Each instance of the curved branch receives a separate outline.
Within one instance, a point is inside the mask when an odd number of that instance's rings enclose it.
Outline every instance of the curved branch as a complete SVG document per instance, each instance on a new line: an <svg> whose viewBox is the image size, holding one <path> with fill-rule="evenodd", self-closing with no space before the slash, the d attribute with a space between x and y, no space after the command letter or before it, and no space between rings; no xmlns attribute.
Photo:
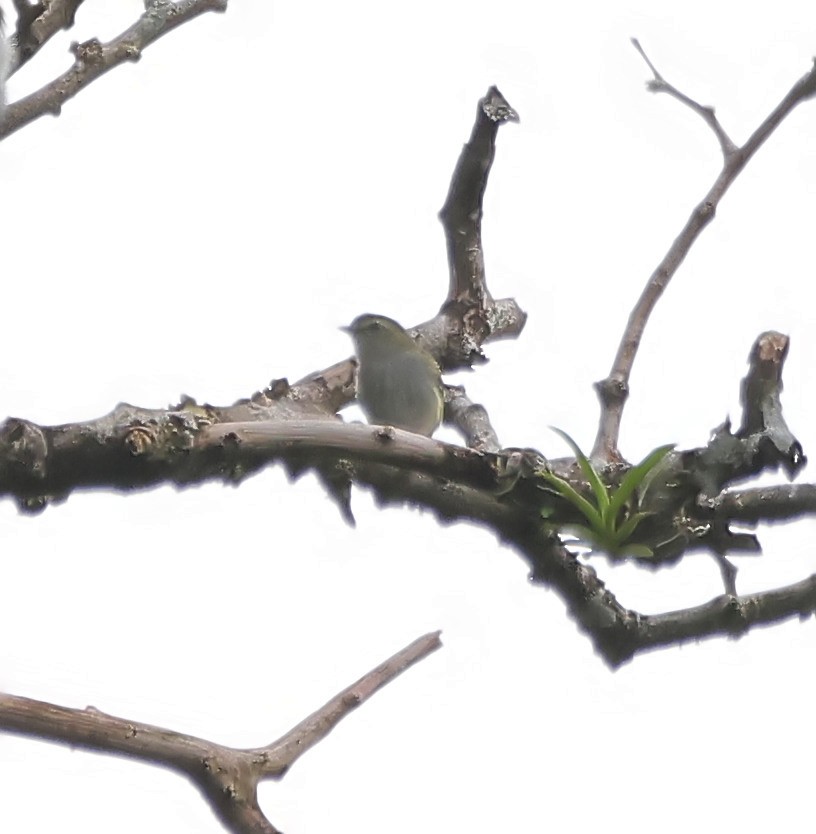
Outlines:
<svg viewBox="0 0 816 834"><path fill-rule="evenodd" d="M550 547L545 559L541 557L542 545L529 540L518 542L521 550L530 559L533 566L532 579L554 586L568 603L572 615L589 635L596 650L613 670L633 658L637 654L658 648L717 636L738 637L755 627L816 613L816 575L782 588L741 596L727 595L718 597L703 605L658 615L645 615L623 608L600 580L593 569L581 563L568 552L559 552Z"/></svg>
<svg viewBox="0 0 816 834"><path fill-rule="evenodd" d="M596 651L611 669L615 669L644 651L716 636L738 637L754 627L816 613L816 575L786 587L743 596L720 596L705 604L659 615L645 615L625 608L607 588L593 567L584 563L527 514L520 513L512 505L467 487L451 487L442 491L433 476L415 473L409 474L374 464L357 467L357 480L370 484L380 500L389 503L402 503L408 500L432 510L443 521L462 519L481 521L500 534L503 542L515 549L529 565L531 581L552 588L566 605L570 615L591 641Z"/></svg>

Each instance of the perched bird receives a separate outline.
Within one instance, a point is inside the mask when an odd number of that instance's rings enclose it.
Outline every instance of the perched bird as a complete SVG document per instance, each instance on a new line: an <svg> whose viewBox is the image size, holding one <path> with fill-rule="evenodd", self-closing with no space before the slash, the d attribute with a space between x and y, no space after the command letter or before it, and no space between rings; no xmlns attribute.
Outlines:
<svg viewBox="0 0 816 834"><path fill-rule="evenodd" d="M432 356L426 351L394 320L380 315L364 314L357 317L350 326L341 328L350 334L354 342L358 364L357 381L357 398L370 423L393 426L430 437L441 422L444 403L440 368Z"/></svg>

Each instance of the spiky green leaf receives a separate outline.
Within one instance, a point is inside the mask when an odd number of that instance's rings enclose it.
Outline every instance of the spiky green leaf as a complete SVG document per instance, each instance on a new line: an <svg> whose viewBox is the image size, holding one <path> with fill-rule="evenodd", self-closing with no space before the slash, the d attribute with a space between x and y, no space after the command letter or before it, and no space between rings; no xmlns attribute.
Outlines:
<svg viewBox="0 0 816 834"><path fill-rule="evenodd" d="M610 500L609 514L612 519L616 519L621 510L635 491L644 481L652 470L656 468L666 456L670 452L675 448L675 444L669 444L655 448L638 464L630 469L622 480L620 485L614 492Z"/></svg>
<svg viewBox="0 0 816 834"><path fill-rule="evenodd" d="M601 516L605 518L610 499L607 489L589 460L571 436L559 428L551 426L550 428L560 436L571 448L586 479L594 492Z"/></svg>
<svg viewBox="0 0 816 834"><path fill-rule="evenodd" d="M650 559L654 556L652 549L647 546L639 544L631 544L626 546L619 551L619 556L628 556L640 559Z"/></svg>
<svg viewBox="0 0 816 834"><path fill-rule="evenodd" d="M631 515L614 531L612 538L617 549L623 545L631 538L640 522L646 517L653 514L649 512L639 512Z"/></svg>
<svg viewBox="0 0 816 834"><path fill-rule="evenodd" d="M568 482L562 478L552 473L542 473L542 477L556 489L560 495L572 504L587 520L593 529L597 529L600 534L604 534L603 518L596 508L585 498Z"/></svg>

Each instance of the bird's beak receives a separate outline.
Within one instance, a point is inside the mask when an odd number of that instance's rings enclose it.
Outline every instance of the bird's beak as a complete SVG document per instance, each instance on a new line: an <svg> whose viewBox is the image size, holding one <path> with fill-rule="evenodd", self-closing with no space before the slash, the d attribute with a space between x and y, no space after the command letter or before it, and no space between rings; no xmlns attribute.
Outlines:
<svg viewBox="0 0 816 834"><path fill-rule="evenodd" d="M354 332L350 326L340 326L338 329L346 333L352 334L350 333Z"/></svg>

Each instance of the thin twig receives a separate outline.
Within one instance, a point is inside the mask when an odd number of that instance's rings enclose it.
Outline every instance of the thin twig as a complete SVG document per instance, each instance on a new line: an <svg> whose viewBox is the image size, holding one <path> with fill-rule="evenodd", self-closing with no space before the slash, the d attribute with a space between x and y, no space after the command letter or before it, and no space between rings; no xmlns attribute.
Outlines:
<svg viewBox="0 0 816 834"><path fill-rule="evenodd" d="M717 119L713 107L700 104L683 93L665 80L652 63L645 53L637 38L631 38L631 42L642 57L654 75L654 80L647 82L647 89L652 92L669 94L701 116L715 134L719 142L724 159L726 159L737 150L737 146L731 140Z"/></svg>

